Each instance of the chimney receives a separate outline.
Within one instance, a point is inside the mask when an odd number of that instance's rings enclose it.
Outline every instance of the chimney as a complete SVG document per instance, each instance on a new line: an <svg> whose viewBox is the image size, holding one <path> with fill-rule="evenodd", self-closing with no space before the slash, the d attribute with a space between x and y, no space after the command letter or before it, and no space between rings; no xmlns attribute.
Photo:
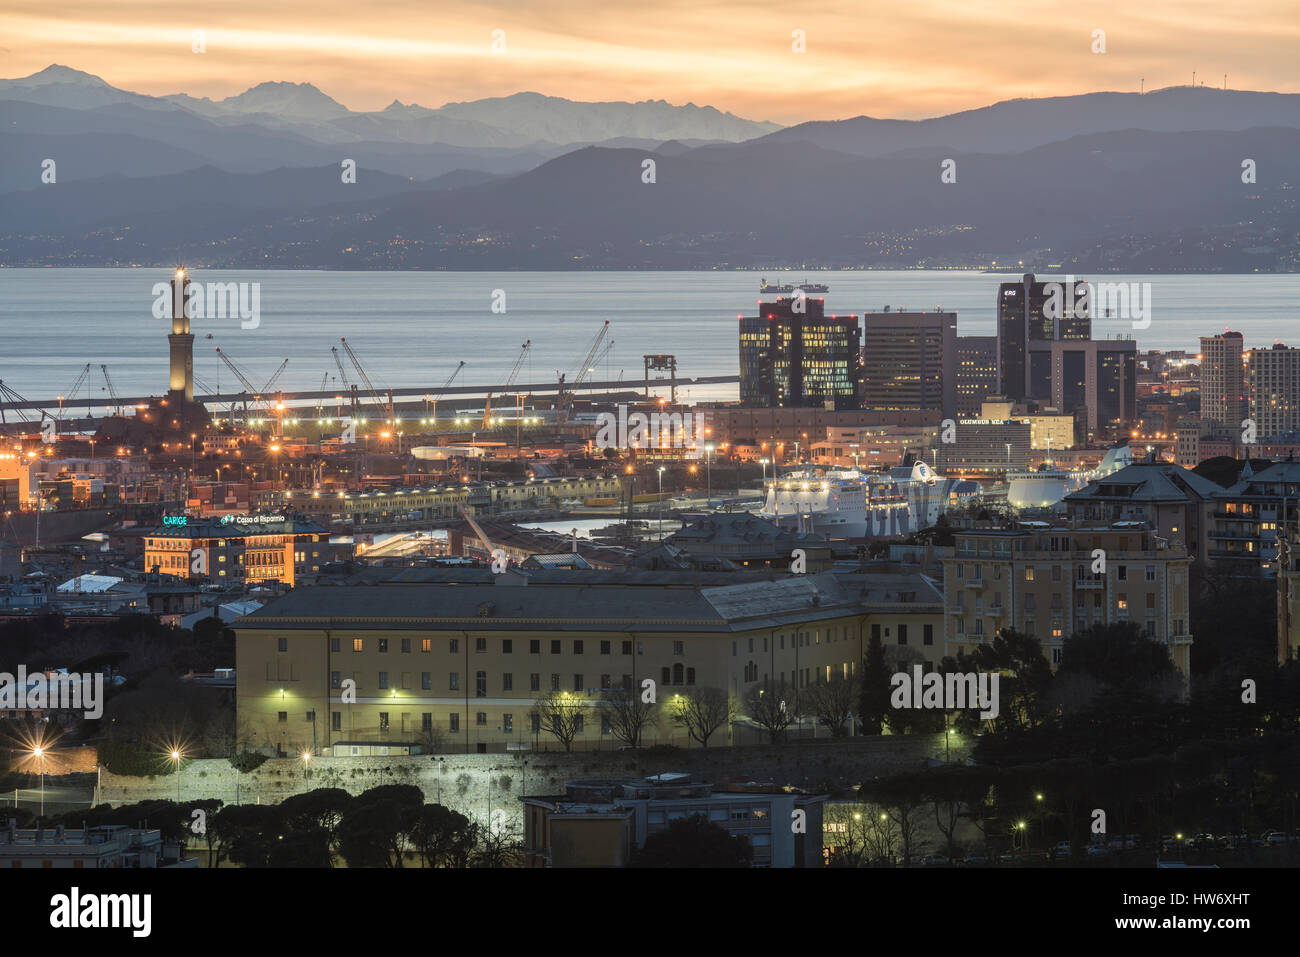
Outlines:
<svg viewBox="0 0 1300 957"><path fill-rule="evenodd" d="M64 833L65 829L63 823L56 826L55 842L59 844L64 844Z"/></svg>

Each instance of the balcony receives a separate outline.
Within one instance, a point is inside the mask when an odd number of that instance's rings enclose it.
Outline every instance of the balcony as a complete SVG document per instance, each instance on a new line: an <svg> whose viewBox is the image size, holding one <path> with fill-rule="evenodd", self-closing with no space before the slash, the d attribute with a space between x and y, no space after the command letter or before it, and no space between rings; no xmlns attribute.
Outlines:
<svg viewBox="0 0 1300 957"><path fill-rule="evenodd" d="M1105 578L1096 578L1089 577L1075 580L1075 587L1081 589L1104 589L1107 583Z"/></svg>
<svg viewBox="0 0 1300 957"><path fill-rule="evenodd" d="M966 588L982 590L985 586L985 582L983 578L976 578L972 579L965 579L963 583Z"/></svg>

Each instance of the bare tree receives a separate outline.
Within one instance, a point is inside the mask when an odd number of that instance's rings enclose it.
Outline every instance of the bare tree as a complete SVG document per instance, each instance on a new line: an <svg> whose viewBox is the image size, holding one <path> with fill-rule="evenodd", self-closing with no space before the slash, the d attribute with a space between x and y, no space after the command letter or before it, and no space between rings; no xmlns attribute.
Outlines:
<svg viewBox="0 0 1300 957"><path fill-rule="evenodd" d="M535 707L539 716L541 730L553 735L563 744L566 752L571 751L573 741L582 730L587 709L586 700L564 691L553 691L538 697L535 701Z"/></svg>
<svg viewBox="0 0 1300 957"><path fill-rule="evenodd" d="M629 746L636 747L640 746L643 731L648 727L655 727L658 722L658 713L653 701L646 700L646 693L640 693L633 689L616 689L604 692L598 706L600 713L608 720L611 731L617 739Z"/></svg>
<svg viewBox="0 0 1300 957"><path fill-rule="evenodd" d="M749 718L767 731L771 743L777 743L797 712L792 688L789 703L782 694L773 691L769 682L767 687L751 686L744 696L744 712Z"/></svg>
<svg viewBox="0 0 1300 957"><path fill-rule="evenodd" d="M847 736L852 718L859 705L860 687L858 675L847 677L835 672L829 681L820 681L811 685L801 692L802 712L816 718L819 723L829 728L833 738Z"/></svg>
<svg viewBox="0 0 1300 957"><path fill-rule="evenodd" d="M670 707L674 722L685 726L690 737L706 747L709 739L718 729L732 720L738 713L738 703L725 690L711 687L695 687L674 695Z"/></svg>

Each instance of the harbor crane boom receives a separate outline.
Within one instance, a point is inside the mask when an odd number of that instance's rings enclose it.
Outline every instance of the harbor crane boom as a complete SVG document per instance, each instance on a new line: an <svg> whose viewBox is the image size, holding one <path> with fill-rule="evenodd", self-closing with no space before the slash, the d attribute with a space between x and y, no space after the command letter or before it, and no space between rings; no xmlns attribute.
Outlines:
<svg viewBox="0 0 1300 957"><path fill-rule="evenodd" d="M87 363L84 367L71 387L66 394L59 396L59 410L61 419L65 401L69 408L85 382L91 370L91 363ZM88 416L92 415L88 397Z"/></svg>
<svg viewBox="0 0 1300 957"><path fill-rule="evenodd" d="M388 391L387 402L383 397L380 390L375 387L368 374L354 351L345 338L341 337L340 341L344 350L372 398L382 413L386 414L390 425L395 425L395 417L391 390Z"/></svg>
<svg viewBox="0 0 1300 957"><path fill-rule="evenodd" d="M440 387L434 392L430 394L430 403L433 421L436 428L437 420L437 402L449 387L466 363L462 359L457 366Z"/></svg>
<svg viewBox="0 0 1300 957"><path fill-rule="evenodd" d="M507 378L503 391L511 388L517 378L531 346L531 340L527 340L521 347L521 352ZM483 428L489 428L491 417L491 405L493 393L489 392L486 399L482 424Z"/></svg>

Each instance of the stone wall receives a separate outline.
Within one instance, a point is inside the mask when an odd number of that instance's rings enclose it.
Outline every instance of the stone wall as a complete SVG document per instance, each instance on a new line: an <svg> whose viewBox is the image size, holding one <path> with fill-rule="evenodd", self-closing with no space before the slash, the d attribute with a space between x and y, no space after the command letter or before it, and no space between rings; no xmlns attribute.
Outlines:
<svg viewBox="0 0 1300 957"><path fill-rule="evenodd" d="M520 796L563 794L564 781L583 778L638 778L663 772L689 772L702 781L768 781L814 790L855 785L870 778L919 769L927 758L943 755L943 735L884 736L739 748L717 748L668 751L441 755L378 757L315 757L308 768L300 758L269 759L253 772L238 775L225 759L193 760L182 767L180 789L182 800L215 798L231 804L236 802L236 776L239 803L279 803L287 796L320 787L341 787L354 795L383 784L412 784L421 788L428 802L440 803L481 822L502 818L495 811L504 811L505 826L521 827ZM154 799L176 800L177 786L175 774L146 777L123 776L102 772L100 802L119 805ZM953 744L952 759L965 758L965 747Z"/></svg>

